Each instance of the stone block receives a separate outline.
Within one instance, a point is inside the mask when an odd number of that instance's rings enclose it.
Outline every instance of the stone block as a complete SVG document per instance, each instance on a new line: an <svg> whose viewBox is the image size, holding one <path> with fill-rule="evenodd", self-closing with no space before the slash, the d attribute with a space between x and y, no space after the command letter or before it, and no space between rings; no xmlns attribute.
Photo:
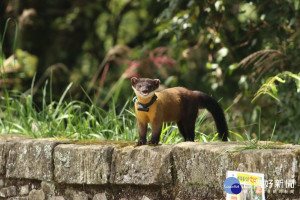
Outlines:
<svg viewBox="0 0 300 200"><path fill-rule="evenodd" d="M174 146L173 152L174 165L174 169L176 176L176 184L181 192L178 194L177 198L181 199L192 198L196 197L200 199L206 199L204 198L213 199L218 197L218 195L223 195L223 190L222 186L226 176L226 171L233 169L234 164L231 160L230 156L226 150L230 150L231 146L226 143L210 143L206 144L204 143L184 142Z"/></svg>
<svg viewBox="0 0 300 200"><path fill-rule="evenodd" d="M297 155L295 149L265 149L263 150L257 149L251 150L244 151L234 154L233 161L235 164L235 170L238 171L252 172L263 173L266 180L282 180L289 180L297 178L298 168L298 162Z"/></svg>
<svg viewBox="0 0 300 200"><path fill-rule="evenodd" d="M79 191L71 189L68 189L65 191L66 199L79 200L88 200L89 197L88 194L83 191Z"/></svg>
<svg viewBox="0 0 300 200"><path fill-rule="evenodd" d="M104 193L97 193L99 194L95 194L92 200L107 200L106 194Z"/></svg>
<svg viewBox="0 0 300 200"><path fill-rule="evenodd" d="M55 178L59 183L80 184L107 184L109 180L110 173L111 159L114 148L113 146L99 145L83 145L70 144L66 145L58 145L55 149L54 154L55 174Z"/></svg>
<svg viewBox="0 0 300 200"><path fill-rule="evenodd" d="M3 198L15 196L17 195L16 187L14 186L11 186L7 187L0 189L0 197L4 197Z"/></svg>
<svg viewBox="0 0 300 200"><path fill-rule="evenodd" d="M142 200L151 200L151 199L144 195L142 198Z"/></svg>
<svg viewBox="0 0 300 200"><path fill-rule="evenodd" d="M32 190L29 194L28 199L31 200L45 200L45 195L43 191L41 190L34 190L36 189Z"/></svg>
<svg viewBox="0 0 300 200"><path fill-rule="evenodd" d="M144 145L146 146L134 147L130 146L122 148L115 149L114 154L113 152L112 167L110 182L113 184L117 184L144 185L163 185L172 183L171 157L172 145L166 145L152 146Z"/></svg>
<svg viewBox="0 0 300 200"><path fill-rule="evenodd" d="M55 186L54 182L47 182L43 181L41 184L41 188L47 197L51 197L54 196L55 192Z"/></svg>
<svg viewBox="0 0 300 200"><path fill-rule="evenodd" d="M19 195L24 196L24 195L28 195L29 193L29 185L24 185L19 187L21 188L19 189L20 191L19 190Z"/></svg>
<svg viewBox="0 0 300 200"><path fill-rule="evenodd" d="M52 155L54 147L59 144L63 142L53 139L28 139L26 140L19 140L13 143L10 147L6 164L6 178L21 178L43 180L49 180L47 181L53 180L53 160Z"/></svg>
<svg viewBox="0 0 300 200"><path fill-rule="evenodd" d="M0 174L1 174L5 175L6 165L6 161L7 155L12 145L17 141L22 141L30 138L24 136L18 135L8 135L2 134L4 135L0 135Z"/></svg>
<svg viewBox="0 0 300 200"><path fill-rule="evenodd" d="M75 194L74 195L72 199L75 200L88 200L88 195L84 192L78 192Z"/></svg>

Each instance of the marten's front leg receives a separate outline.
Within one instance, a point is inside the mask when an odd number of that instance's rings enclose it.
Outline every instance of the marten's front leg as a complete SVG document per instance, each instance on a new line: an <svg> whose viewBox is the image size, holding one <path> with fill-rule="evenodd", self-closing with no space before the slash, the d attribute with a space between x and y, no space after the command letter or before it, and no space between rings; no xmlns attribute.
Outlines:
<svg viewBox="0 0 300 200"><path fill-rule="evenodd" d="M139 138L140 138L136 145L138 145L138 146L146 144L147 128L147 123L145 123L138 121L138 126Z"/></svg>
<svg viewBox="0 0 300 200"><path fill-rule="evenodd" d="M158 144L159 142L161 132L162 128L162 122L156 122L158 121L151 123L152 129L152 135L151 140L146 144Z"/></svg>

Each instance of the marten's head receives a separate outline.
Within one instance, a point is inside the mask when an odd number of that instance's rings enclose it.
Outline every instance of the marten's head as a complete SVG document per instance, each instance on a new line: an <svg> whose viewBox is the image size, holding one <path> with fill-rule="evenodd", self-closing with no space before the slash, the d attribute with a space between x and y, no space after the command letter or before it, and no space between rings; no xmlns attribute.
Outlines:
<svg viewBox="0 0 300 200"><path fill-rule="evenodd" d="M160 80L158 79L139 78L134 77L130 79L132 80L131 81L132 87L135 93L138 97L144 98L148 98L153 96L155 91L159 88Z"/></svg>

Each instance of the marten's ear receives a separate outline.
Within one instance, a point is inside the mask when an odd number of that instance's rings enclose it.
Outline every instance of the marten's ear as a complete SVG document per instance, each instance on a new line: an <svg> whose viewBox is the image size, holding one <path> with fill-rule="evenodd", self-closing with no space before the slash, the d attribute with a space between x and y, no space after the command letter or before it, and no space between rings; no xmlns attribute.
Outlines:
<svg viewBox="0 0 300 200"><path fill-rule="evenodd" d="M134 88L136 84L139 80L138 78L134 77L131 78L131 83Z"/></svg>
<svg viewBox="0 0 300 200"><path fill-rule="evenodd" d="M160 82L160 80L158 79L154 79L154 84L156 89L159 88Z"/></svg>

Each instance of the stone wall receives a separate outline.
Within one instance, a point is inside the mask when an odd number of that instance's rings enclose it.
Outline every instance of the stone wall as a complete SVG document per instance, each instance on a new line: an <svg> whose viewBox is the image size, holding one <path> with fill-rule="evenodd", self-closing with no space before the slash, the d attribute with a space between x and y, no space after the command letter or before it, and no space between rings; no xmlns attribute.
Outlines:
<svg viewBox="0 0 300 200"><path fill-rule="evenodd" d="M269 185L266 195L267 199L300 199L300 178L299 173L300 145L286 145L278 144L268 145L268 149L257 149L241 150L246 144L234 142L223 142L201 143L186 142L175 145L144 146L136 147L131 143L100 141L76 141L52 139L32 139L14 135L0 135L0 199L19 200L65 200L69 199L80 200L108 200L113 199L120 200L145 200L168 199L184 200L195 199L225 199L225 193L222 186L225 179L227 170L232 170L264 173L265 179L274 181L274 186ZM275 181L295 180L295 184L287 189L275 188Z"/></svg>

